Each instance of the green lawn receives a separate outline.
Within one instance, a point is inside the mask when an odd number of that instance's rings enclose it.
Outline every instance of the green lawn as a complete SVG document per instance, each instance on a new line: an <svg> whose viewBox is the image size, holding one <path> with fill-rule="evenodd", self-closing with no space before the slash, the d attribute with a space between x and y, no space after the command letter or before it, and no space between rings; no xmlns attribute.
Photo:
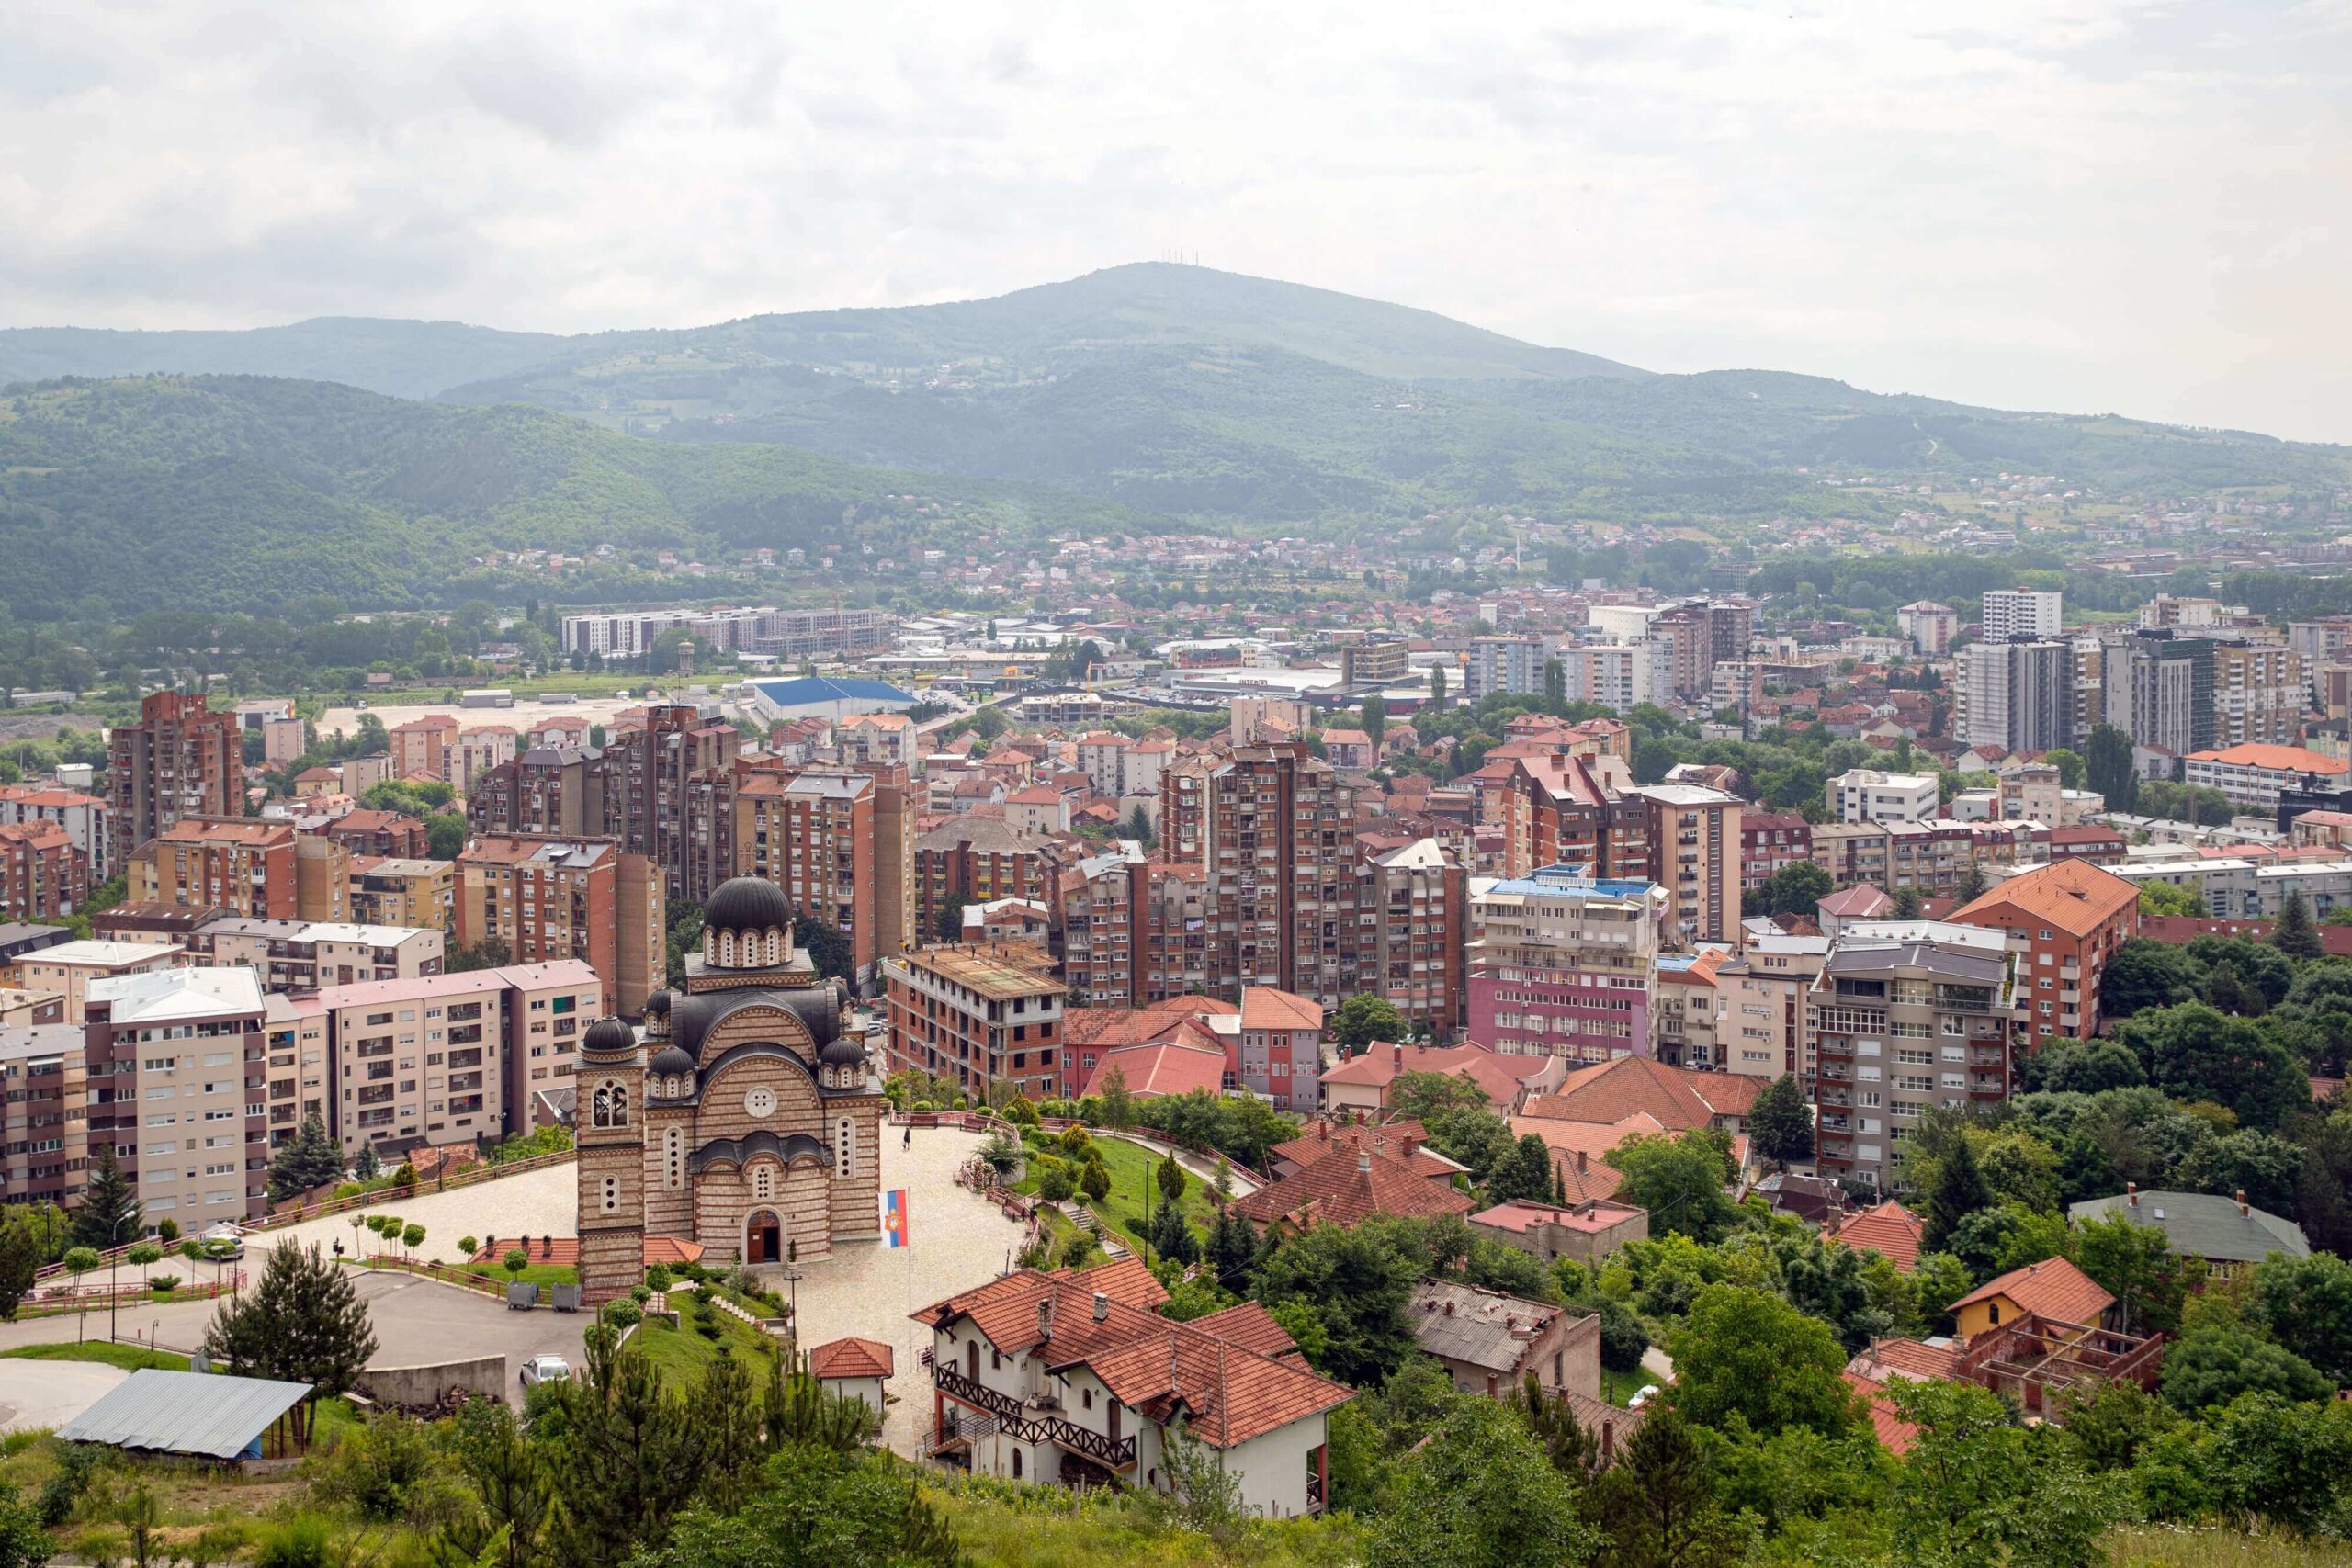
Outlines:
<svg viewBox="0 0 2352 1568"><path fill-rule="evenodd" d="M699 1387L721 1348L751 1365L756 1381L764 1382L766 1361L780 1343L720 1310L716 1315L721 1331L718 1340L708 1340L693 1329L693 1318L680 1297L684 1326L673 1328L659 1318L648 1318L628 1342L630 1348L642 1351L666 1382L686 1388Z"/></svg>
<svg viewBox="0 0 2352 1568"><path fill-rule="evenodd" d="M77 1343L38 1344L0 1351L0 1359L93 1362L111 1365L128 1371L148 1369L187 1371L190 1358L181 1354L151 1349L141 1346L104 1341L85 1341Z"/></svg>
<svg viewBox="0 0 2352 1568"><path fill-rule="evenodd" d="M1091 1204L1100 1221L1123 1234L1132 1249L1140 1254L1147 1227L1145 1217L1145 1190L1155 1175L1159 1157L1133 1144L1107 1136L1096 1136L1092 1142L1101 1151L1112 1181L1110 1193L1102 1202ZM1187 1172L1187 1187L1179 1204L1197 1234L1204 1235L1215 1216L1206 1182ZM1032 1157L1029 1174L1015 1190L1035 1196L1037 1145L1029 1145ZM1155 1186L1150 1192L1151 1209L1156 1213L1162 1201ZM1049 1140L1046 1152L1058 1153Z"/></svg>

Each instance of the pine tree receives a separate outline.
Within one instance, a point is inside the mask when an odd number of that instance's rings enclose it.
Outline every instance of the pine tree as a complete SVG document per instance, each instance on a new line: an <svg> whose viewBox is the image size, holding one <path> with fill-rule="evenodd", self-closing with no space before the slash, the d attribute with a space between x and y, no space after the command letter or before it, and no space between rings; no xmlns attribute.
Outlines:
<svg viewBox="0 0 2352 1568"><path fill-rule="evenodd" d="M273 1204L341 1179L344 1169L342 1153L315 1115L305 1119L295 1137L280 1147L271 1165L268 1181L268 1198Z"/></svg>
<svg viewBox="0 0 2352 1568"><path fill-rule="evenodd" d="M695 1495L703 1444L695 1416L683 1400L669 1394L644 1354L616 1349L612 1331L600 1327L588 1332L585 1375L554 1384L567 1438L555 1465L557 1504L548 1539L559 1560L578 1568L611 1568L662 1538L673 1516Z"/></svg>
<svg viewBox="0 0 2352 1568"><path fill-rule="evenodd" d="M1208 1237L1206 1255L1219 1285L1237 1293L1247 1290L1255 1269L1261 1247L1255 1229L1228 1205L1220 1208Z"/></svg>
<svg viewBox="0 0 2352 1568"><path fill-rule="evenodd" d="M374 1179L380 1172L380 1163L373 1144L366 1143L362 1147L354 1166L354 1172L357 1179L363 1182Z"/></svg>
<svg viewBox="0 0 2352 1568"><path fill-rule="evenodd" d="M134 1240L141 1229L143 1210L130 1183L119 1168L110 1142L103 1143L81 1205L74 1213L73 1243L103 1250Z"/></svg>
<svg viewBox="0 0 2352 1568"><path fill-rule="evenodd" d="M1601 1518L1622 1563L1679 1568L1731 1568L1746 1559L1746 1532L1724 1517L1713 1495L1710 1465L1690 1425L1671 1405L1653 1410L1624 1443L1619 1465L1603 1479L1599 1501Z"/></svg>
<svg viewBox="0 0 2352 1568"><path fill-rule="evenodd" d="M1988 886L1988 881L1981 866L1972 859L1967 868L1955 886L1952 897L1954 909L1964 907L1984 895Z"/></svg>
<svg viewBox="0 0 2352 1568"><path fill-rule="evenodd" d="M1811 1158L1815 1146L1813 1116L1793 1077L1786 1074L1770 1083L1758 1096L1749 1111L1747 1128L1756 1152L1785 1168L1789 1163Z"/></svg>
<svg viewBox="0 0 2352 1568"><path fill-rule="evenodd" d="M1183 1265L1190 1265L1199 1258L1199 1244L1183 1217L1181 1208L1173 1203L1165 1203L1155 1209L1148 1238L1151 1249L1159 1258Z"/></svg>
<svg viewBox="0 0 2352 1568"><path fill-rule="evenodd" d="M1580 1480L1599 1473L1606 1465L1597 1438L1581 1425L1565 1394L1545 1394L1534 1371L1526 1372L1523 1384L1506 1396L1506 1403L1521 1418L1555 1469Z"/></svg>
<svg viewBox="0 0 2352 1568"><path fill-rule="evenodd" d="M2312 915L2310 907L2301 888L2290 886L2269 940L2272 944L2288 956L2298 959L2315 959L2324 956L2324 948Z"/></svg>
<svg viewBox="0 0 2352 1568"><path fill-rule="evenodd" d="M1159 1195L1167 1206L1174 1207L1182 1198L1187 1187L1187 1174L1177 1162L1172 1151L1163 1158L1156 1172L1156 1182Z"/></svg>
<svg viewBox="0 0 2352 1568"><path fill-rule="evenodd" d="M379 1347L366 1303L358 1297L350 1273L325 1259L317 1245L305 1248L288 1243L273 1249L256 1288L222 1304L206 1336L206 1352L239 1375L307 1383L312 1390L293 1418L297 1442L307 1441L317 1399L347 1393Z"/></svg>
<svg viewBox="0 0 2352 1568"><path fill-rule="evenodd" d="M1951 1236L1970 1215L1993 1205L1995 1198L1979 1165L1973 1149L1964 1134L1954 1134L1949 1150L1935 1165L1925 1201L1923 1251L1943 1252Z"/></svg>

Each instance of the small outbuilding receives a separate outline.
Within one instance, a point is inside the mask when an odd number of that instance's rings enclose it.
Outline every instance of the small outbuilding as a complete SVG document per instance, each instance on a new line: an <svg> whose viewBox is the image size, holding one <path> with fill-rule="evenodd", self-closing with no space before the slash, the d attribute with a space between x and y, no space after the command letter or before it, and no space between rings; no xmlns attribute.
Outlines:
<svg viewBox="0 0 2352 1568"><path fill-rule="evenodd" d="M272 1431L295 1406L311 1395L311 1386L297 1382L141 1368L56 1433L62 1440L104 1444L131 1452L191 1455L234 1462L263 1459L270 1447L283 1450L286 1434L269 1443Z"/></svg>
<svg viewBox="0 0 2352 1568"><path fill-rule="evenodd" d="M895 1372L894 1348L887 1343L851 1336L814 1347L808 1353L808 1370L827 1393L865 1401L878 1417L885 1413L887 1382Z"/></svg>

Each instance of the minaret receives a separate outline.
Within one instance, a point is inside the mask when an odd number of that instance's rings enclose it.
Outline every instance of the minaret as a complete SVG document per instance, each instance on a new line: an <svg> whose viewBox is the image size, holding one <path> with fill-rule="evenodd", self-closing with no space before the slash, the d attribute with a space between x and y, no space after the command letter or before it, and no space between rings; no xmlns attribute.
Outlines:
<svg viewBox="0 0 2352 1568"><path fill-rule="evenodd" d="M617 1018L606 1018L592 1025L580 1040L574 1077L580 1252L578 1271L583 1305L593 1308L627 1294L643 1279L644 1065L634 1029Z"/></svg>

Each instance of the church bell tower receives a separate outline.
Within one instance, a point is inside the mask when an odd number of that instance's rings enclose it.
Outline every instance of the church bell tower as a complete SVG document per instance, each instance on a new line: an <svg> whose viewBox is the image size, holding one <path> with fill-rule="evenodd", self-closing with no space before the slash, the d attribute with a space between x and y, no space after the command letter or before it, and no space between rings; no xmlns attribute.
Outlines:
<svg viewBox="0 0 2352 1568"><path fill-rule="evenodd" d="M583 1306L593 1309L627 1295L642 1280L644 1235L644 1064L634 1029L617 1018L606 1018L592 1025L580 1040L574 1077L580 1255L578 1271Z"/></svg>

